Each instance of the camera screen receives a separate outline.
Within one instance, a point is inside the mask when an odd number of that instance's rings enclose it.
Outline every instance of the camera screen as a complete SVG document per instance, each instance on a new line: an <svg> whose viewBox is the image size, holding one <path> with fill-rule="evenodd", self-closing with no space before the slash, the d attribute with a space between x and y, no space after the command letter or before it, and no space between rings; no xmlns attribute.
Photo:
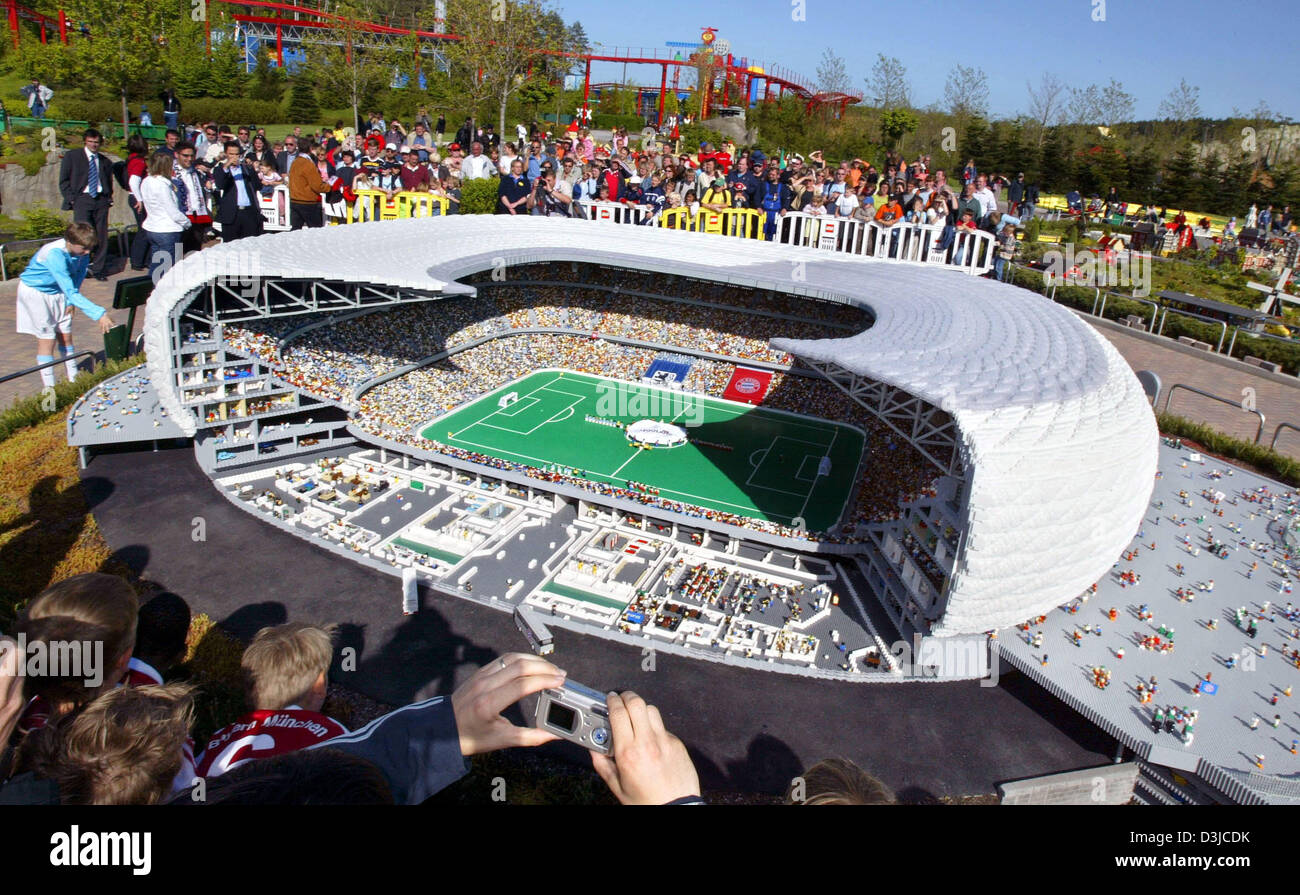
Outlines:
<svg viewBox="0 0 1300 895"><path fill-rule="evenodd" d="M571 733L576 728L577 714L573 709L551 701L548 708L547 719L547 725Z"/></svg>

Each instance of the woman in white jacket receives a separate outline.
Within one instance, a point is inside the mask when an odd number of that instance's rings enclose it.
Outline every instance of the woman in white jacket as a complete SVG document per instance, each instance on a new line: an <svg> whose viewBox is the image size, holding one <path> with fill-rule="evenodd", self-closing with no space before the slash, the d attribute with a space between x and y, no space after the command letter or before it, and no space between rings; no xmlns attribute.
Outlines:
<svg viewBox="0 0 1300 895"><path fill-rule="evenodd" d="M172 180L174 157L164 152L155 152L149 161L149 176L144 179L139 188L146 212L143 231L149 242L149 275L154 284L179 260L180 235L192 225L180 208Z"/></svg>

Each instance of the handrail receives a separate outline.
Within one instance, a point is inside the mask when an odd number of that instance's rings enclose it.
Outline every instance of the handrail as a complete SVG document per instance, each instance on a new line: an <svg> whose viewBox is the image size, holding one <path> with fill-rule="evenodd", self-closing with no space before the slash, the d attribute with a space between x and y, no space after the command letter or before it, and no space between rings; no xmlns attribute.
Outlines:
<svg viewBox="0 0 1300 895"><path fill-rule="evenodd" d="M1234 329L1233 339L1230 342L1227 354L1231 356L1232 350L1239 334L1244 335L1250 338L1259 338L1273 340L1294 346L1296 345L1296 340L1265 332L1254 332L1237 325Z"/></svg>
<svg viewBox="0 0 1300 895"><path fill-rule="evenodd" d="M1166 306L1161 316L1159 329L1155 335L1162 335L1164 326L1169 312L1194 317L1212 323L1219 324L1222 328L1218 345L1216 349L1216 353L1222 353L1223 344L1227 334L1227 322L1192 312L1178 309L1173 309Z"/></svg>
<svg viewBox="0 0 1300 895"><path fill-rule="evenodd" d="M22 240L16 240L0 244L0 282L6 282L8 279L6 269L4 262L4 253L6 249L22 246L34 245L39 247L62 238L61 234L53 236Z"/></svg>
<svg viewBox="0 0 1300 895"><path fill-rule="evenodd" d="M1296 432L1300 432L1300 426L1287 422L1282 422L1277 426L1275 430L1269 446L1270 450L1276 450L1276 442L1281 432L1285 428Z"/></svg>
<svg viewBox="0 0 1300 895"><path fill-rule="evenodd" d="M1236 401L1222 397L1195 387L1176 382L1167 390L1164 412L1168 413L1172 397L1175 391L1180 388L1220 402L1255 415L1260 419L1254 443L1259 444L1266 419L1265 415L1257 409L1244 407L1242 401Z"/></svg>
<svg viewBox="0 0 1300 895"><path fill-rule="evenodd" d="M4 262L4 250L21 246L34 245L38 247L63 238L62 234L58 235L22 240L14 240L0 244L0 282L7 282L8 279ZM127 235L136 225L130 225L120 225L109 230L109 236L116 239L118 244L118 257L126 257L124 241Z"/></svg>
<svg viewBox="0 0 1300 895"><path fill-rule="evenodd" d="M1133 295L1125 296L1118 293L1110 292L1117 297L1140 302L1150 305L1153 309L1153 315L1147 331L1150 333L1155 326L1160 309L1158 304L1152 300Z"/></svg>
<svg viewBox="0 0 1300 895"><path fill-rule="evenodd" d="M71 355L63 356L57 359L12 373L0 377L0 383L2 383L52 367L63 364L70 360L86 357L95 358L95 353L89 350L81 350Z"/></svg>

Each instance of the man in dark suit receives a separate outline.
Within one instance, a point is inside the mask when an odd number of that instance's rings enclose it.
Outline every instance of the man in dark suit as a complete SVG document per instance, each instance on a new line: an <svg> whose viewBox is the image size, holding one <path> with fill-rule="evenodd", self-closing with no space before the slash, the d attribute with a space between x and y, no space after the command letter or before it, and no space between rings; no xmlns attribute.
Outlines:
<svg viewBox="0 0 1300 895"><path fill-rule="evenodd" d="M112 203L112 162L98 150L103 138L96 129L87 129L83 135L84 148L80 151L70 150L63 155L60 170L59 186L63 201L62 210L72 210L74 222L86 222L94 226L98 239L91 262L89 273L99 280L107 280L108 220L109 210Z"/></svg>
<svg viewBox="0 0 1300 895"><path fill-rule="evenodd" d="M299 150L299 138L293 135L288 135L284 141L284 150L276 154L277 171L287 179L293 161L302 154Z"/></svg>
<svg viewBox="0 0 1300 895"><path fill-rule="evenodd" d="M213 171L214 190L218 198L218 209L216 219L221 225L223 243L260 234L263 228L263 220L257 199L259 179L251 163L243 161L241 147L237 141L232 140L225 143L223 161Z"/></svg>

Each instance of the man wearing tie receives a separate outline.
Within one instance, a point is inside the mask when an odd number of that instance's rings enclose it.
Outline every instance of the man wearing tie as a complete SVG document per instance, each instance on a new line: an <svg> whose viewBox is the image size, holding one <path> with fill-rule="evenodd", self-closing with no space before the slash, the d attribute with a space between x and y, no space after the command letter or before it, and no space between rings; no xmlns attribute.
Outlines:
<svg viewBox="0 0 1300 895"><path fill-rule="evenodd" d="M223 163L213 172L214 189L218 196L217 220L222 226L223 243L262 233L263 221L257 199L259 180L251 164L243 161L240 143L232 140L225 143Z"/></svg>
<svg viewBox="0 0 1300 895"><path fill-rule="evenodd" d="M112 163L98 150L103 138L96 129L87 129L83 135L84 148L81 152L69 151L64 155L61 163L59 185L64 210L73 210L73 222L86 222L94 227L97 239L89 273L98 280L107 280L108 220L109 210L112 203Z"/></svg>

